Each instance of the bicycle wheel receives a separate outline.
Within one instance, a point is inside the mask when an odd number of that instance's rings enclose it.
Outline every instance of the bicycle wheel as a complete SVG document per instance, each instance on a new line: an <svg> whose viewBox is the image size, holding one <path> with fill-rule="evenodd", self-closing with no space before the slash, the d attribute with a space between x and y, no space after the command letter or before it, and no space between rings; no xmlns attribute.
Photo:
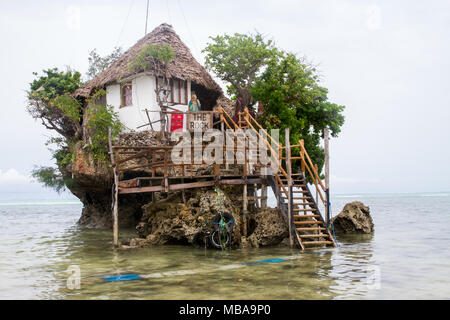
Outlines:
<svg viewBox="0 0 450 320"><path fill-rule="evenodd" d="M224 249L230 246L231 242L231 234L228 232L224 230L224 232L218 229L214 231L213 231L210 237L210 241L212 246L218 249Z"/></svg>

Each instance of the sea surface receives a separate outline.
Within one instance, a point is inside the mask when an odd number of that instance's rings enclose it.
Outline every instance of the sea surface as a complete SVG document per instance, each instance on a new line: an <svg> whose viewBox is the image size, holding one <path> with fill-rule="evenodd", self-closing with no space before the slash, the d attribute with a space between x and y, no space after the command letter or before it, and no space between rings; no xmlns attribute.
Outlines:
<svg viewBox="0 0 450 320"><path fill-rule="evenodd" d="M122 250L112 250L112 231L83 229L76 226L83 205L76 201L21 201L0 201L0 299L436 299L450 299L450 232L450 192L413 194L372 194L337 195L332 198L332 210L336 215L346 203L357 200L369 206L375 225L374 235L337 236L340 248L301 253L297 250L281 247L223 251L198 249L188 246L167 246ZM124 281L107 281L104 276L139 275L140 279ZM132 237L134 230L121 230L120 237Z"/></svg>

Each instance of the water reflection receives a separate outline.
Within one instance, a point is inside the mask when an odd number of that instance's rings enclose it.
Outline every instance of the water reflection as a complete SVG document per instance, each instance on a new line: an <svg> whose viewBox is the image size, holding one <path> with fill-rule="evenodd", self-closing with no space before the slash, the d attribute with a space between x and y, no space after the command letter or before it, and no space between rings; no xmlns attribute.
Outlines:
<svg viewBox="0 0 450 320"><path fill-rule="evenodd" d="M67 231L58 244L65 247L64 258L57 265L58 288L53 293L52 298L79 299L262 299L323 299L346 298L365 295L369 289L367 285L371 275L368 271L372 263L372 237L364 236L339 237L341 248L302 253L283 247L224 251L196 249L184 246L161 246L149 248L122 250L112 250L111 245L111 231L85 230L74 228ZM80 265L82 275L81 290L66 289L67 268L74 264ZM106 282L101 276L106 275L118 275L132 273L151 277L146 279L121 282ZM244 266L240 264L281 257L289 260L277 263L260 263ZM160 278L153 276L160 273L165 273Z"/></svg>

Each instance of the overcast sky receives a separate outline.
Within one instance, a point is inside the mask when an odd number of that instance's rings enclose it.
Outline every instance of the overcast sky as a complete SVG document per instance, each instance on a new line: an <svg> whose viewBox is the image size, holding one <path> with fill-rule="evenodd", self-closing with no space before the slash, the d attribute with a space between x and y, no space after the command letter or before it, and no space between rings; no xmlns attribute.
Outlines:
<svg viewBox="0 0 450 320"><path fill-rule="evenodd" d="M226 33L259 31L274 39L279 47L306 57L319 66L323 84L329 89L329 97L332 102L345 105L346 122L339 137L331 140L331 187L333 193L408 192L450 192L450 125L450 80L450 1L285 1L277 0L255 1L216 1L150 0L149 31L164 22L171 24L202 65L204 61L202 51L210 36ZM144 35L146 0L39 1L0 1L0 37L2 45L0 52L0 143L0 200L22 193L40 195L43 188L29 182L29 175L34 165L53 165L50 153L44 144L49 133L25 112L26 101L24 92L33 78L32 72L48 68L69 66L85 74L88 66L88 52L96 47L101 55L109 54L116 45L127 49Z"/></svg>

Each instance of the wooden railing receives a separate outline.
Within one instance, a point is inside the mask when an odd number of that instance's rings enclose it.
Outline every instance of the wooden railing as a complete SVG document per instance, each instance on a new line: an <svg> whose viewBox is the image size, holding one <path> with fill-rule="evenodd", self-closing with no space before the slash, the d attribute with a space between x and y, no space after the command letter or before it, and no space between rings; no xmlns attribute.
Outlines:
<svg viewBox="0 0 450 320"><path fill-rule="evenodd" d="M316 203L319 203L319 197L321 202L324 206L328 218L329 204L328 206L329 198L327 190L319 174L317 165L313 163L305 147L303 139L300 139L298 145L289 145L290 151L294 148L299 148L299 156L291 156L289 160L300 160L301 170L306 178L307 172L316 190ZM281 173L286 179L290 178L282 164L282 160L286 160L286 157L283 157L282 151L287 148L274 139L256 120L245 107L244 111L239 113L239 123L245 123L250 128L261 138L261 136L258 131L260 130L264 131L265 141L272 153L276 151L272 148L271 144L275 145L278 149L279 159L275 158L276 161ZM286 188L282 182L280 176L276 174L275 178L281 188Z"/></svg>
<svg viewBox="0 0 450 320"><path fill-rule="evenodd" d="M328 206L328 202L326 193L327 193L326 189L319 175L317 165L314 165L310 157L305 148L303 139L299 140L300 151L301 169L306 178L306 172L308 172L310 178L315 186L317 194L320 198L321 201L326 209ZM318 202L318 199L315 200Z"/></svg>

